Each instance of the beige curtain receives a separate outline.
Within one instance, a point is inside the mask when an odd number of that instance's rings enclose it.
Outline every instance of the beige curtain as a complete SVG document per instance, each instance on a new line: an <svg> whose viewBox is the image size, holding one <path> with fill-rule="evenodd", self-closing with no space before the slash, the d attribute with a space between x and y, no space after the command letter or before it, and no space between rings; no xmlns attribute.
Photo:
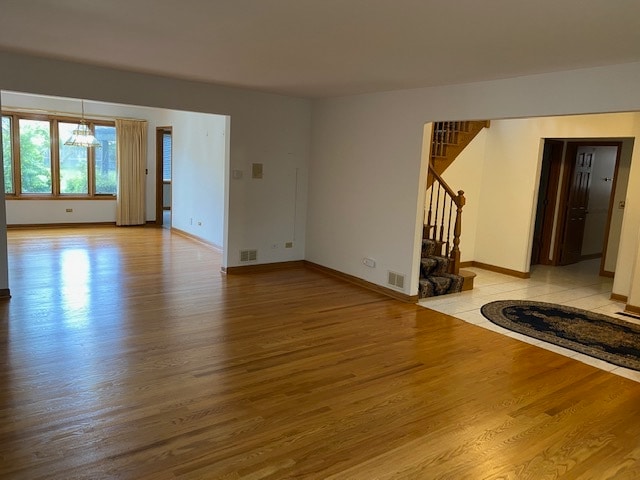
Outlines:
<svg viewBox="0 0 640 480"><path fill-rule="evenodd" d="M117 163L118 181L116 211L116 222L117 226L134 225L141 225L145 223L145 169L147 157L147 121L116 119L117 151Z"/></svg>

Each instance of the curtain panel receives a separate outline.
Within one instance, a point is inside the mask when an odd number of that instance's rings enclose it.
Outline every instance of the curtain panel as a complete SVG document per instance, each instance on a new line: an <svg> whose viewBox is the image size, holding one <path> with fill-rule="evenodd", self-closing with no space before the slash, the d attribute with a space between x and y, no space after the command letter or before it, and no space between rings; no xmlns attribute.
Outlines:
<svg viewBox="0 0 640 480"><path fill-rule="evenodd" d="M147 154L147 121L116 119L117 151L117 165L118 179L116 213L116 225L121 226L145 224L145 186L146 182L145 173Z"/></svg>

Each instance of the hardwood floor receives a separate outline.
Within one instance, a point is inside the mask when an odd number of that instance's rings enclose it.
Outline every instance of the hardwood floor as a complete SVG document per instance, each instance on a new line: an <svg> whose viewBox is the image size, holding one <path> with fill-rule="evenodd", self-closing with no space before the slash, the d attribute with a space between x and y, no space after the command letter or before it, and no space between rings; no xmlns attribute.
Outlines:
<svg viewBox="0 0 640 480"><path fill-rule="evenodd" d="M9 231L10 286L13 299L0 304L0 473L2 479L354 479L640 479L640 384L416 305L404 304L302 267L268 273L228 276L221 274L218 252L161 228L104 228Z"/></svg>

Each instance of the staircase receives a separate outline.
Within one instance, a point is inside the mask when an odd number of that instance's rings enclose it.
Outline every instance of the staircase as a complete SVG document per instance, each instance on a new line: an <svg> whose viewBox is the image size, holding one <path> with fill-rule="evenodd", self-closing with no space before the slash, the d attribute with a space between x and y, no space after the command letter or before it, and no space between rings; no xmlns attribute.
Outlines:
<svg viewBox="0 0 640 480"><path fill-rule="evenodd" d="M419 299L463 291L464 277L458 274L450 273L452 263L450 259L442 255L442 251L438 252L439 247L437 242L427 238L423 238L422 243L422 249L419 286Z"/></svg>
<svg viewBox="0 0 640 480"><path fill-rule="evenodd" d="M441 177L441 173L451 164L460 153L482 129L489 126L488 121L464 121L460 122L434 122L431 149L431 159L427 176L427 184L425 218L423 233L419 288L419 297L424 298L472 289L474 273L460 271L460 252L459 247L461 232L462 209L466 202L463 191L454 192Z"/></svg>
<svg viewBox="0 0 640 480"><path fill-rule="evenodd" d="M451 165L455 159L482 129L489 127L490 122L484 121L463 121L441 122L434 122L431 149L431 162L439 176Z"/></svg>

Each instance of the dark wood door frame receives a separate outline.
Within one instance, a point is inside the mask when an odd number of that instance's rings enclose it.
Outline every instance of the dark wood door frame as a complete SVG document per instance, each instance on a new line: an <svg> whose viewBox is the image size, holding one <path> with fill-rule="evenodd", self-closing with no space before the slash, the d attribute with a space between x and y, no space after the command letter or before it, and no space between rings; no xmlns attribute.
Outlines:
<svg viewBox="0 0 640 480"><path fill-rule="evenodd" d="M163 226L163 184L164 186L163 177L163 135L167 133L172 134L172 127L168 126L156 127L156 210L156 219L155 224L159 226Z"/></svg>
<svg viewBox="0 0 640 480"><path fill-rule="evenodd" d="M543 156L543 162L549 162L548 168L542 167L538 198L539 198L536 216L542 215L540 230L539 248L535 259L532 251L532 260L531 264L539 263L545 265L552 265L553 261L550 257L556 205L564 147L564 142L559 140L545 139L545 150Z"/></svg>

